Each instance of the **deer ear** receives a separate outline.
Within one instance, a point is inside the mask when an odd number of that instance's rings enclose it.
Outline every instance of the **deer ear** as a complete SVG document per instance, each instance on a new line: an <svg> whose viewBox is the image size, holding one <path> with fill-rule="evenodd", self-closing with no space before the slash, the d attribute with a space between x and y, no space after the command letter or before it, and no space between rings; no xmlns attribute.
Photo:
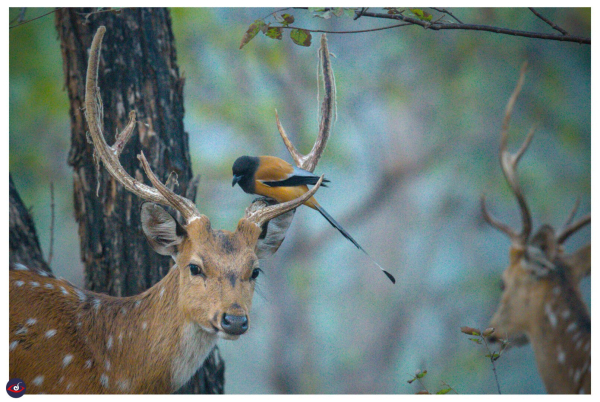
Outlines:
<svg viewBox="0 0 600 402"><path fill-rule="evenodd" d="M142 228L147 240L156 252L162 255L176 256L178 250L178 246L184 239L186 235L186 231L170 214L157 204L147 202L142 205L141 214Z"/></svg>
<svg viewBox="0 0 600 402"><path fill-rule="evenodd" d="M262 226L262 231L256 244L255 249L256 256L260 259L265 259L271 257L278 249L282 243L294 217L295 210L291 210L269 221ZM270 205L275 204L275 201L268 199L260 199L255 201L251 207L260 206L259 203Z"/></svg>

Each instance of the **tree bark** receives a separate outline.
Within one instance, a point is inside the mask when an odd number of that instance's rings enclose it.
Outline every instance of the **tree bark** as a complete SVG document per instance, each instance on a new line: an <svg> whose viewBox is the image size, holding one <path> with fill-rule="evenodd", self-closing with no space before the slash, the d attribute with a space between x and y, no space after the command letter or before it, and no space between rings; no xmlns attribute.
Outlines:
<svg viewBox="0 0 600 402"><path fill-rule="evenodd" d="M150 185L136 157L143 150L154 172L164 183L171 172L176 173L179 184L174 191L195 198L189 151L188 136L183 127L183 79L179 74L170 17L167 9L124 9L120 13L108 12L92 13L95 9L61 9L56 12L56 25L61 43L66 87L69 96L72 137L69 164L73 167L75 216L79 225L80 251L85 270L85 284L88 289L118 296L126 296L140 293L160 280L172 266L170 258L156 254L146 242L140 225L140 207L143 201L127 191L113 180L103 166L98 167L93 157L93 147L88 141L84 112L85 78L88 60L88 51L97 28L103 24L107 31L102 47L99 74L99 85L104 107L103 131L109 144L113 144L115 135L126 126L129 110L136 110L138 123L134 133L120 156L121 164L128 173ZM223 393L224 365L214 350L204 365L179 393Z"/></svg>
<svg viewBox="0 0 600 402"><path fill-rule="evenodd" d="M33 221L32 217L20 198L10 174L9 175L9 264L20 263L34 270L39 271L51 272L43 256Z"/></svg>

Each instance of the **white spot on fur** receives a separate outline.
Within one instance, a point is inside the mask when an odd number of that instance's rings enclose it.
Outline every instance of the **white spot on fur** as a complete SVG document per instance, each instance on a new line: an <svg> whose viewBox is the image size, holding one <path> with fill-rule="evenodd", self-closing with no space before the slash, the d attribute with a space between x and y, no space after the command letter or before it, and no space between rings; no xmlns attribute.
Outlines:
<svg viewBox="0 0 600 402"><path fill-rule="evenodd" d="M127 311L128 310L124 307L122 307L121 310L120 309L122 315L126 315Z"/></svg>
<svg viewBox="0 0 600 402"><path fill-rule="evenodd" d="M141 304L141 300L137 300L134 304L134 308L140 307L138 306Z"/></svg>
<svg viewBox="0 0 600 402"><path fill-rule="evenodd" d="M61 377L58 382L60 385L64 380L64 376L61 376Z"/></svg>
<svg viewBox="0 0 600 402"><path fill-rule="evenodd" d="M70 384L67 384L66 389L67 391L71 389L72 385L72 383L68 383Z"/></svg>
<svg viewBox="0 0 600 402"><path fill-rule="evenodd" d="M90 359L85 362L84 367L86 369L90 369L92 366L92 360Z"/></svg>
<svg viewBox="0 0 600 402"><path fill-rule="evenodd" d="M118 390L123 391L128 391L130 388L130 381L128 380L118 380L116 384Z"/></svg>
<svg viewBox="0 0 600 402"><path fill-rule="evenodd" d="M97 298L94 298L92 302L94 308L96 312L98 311L101 303L101 300Z"/></svg>
<svg viewBox="0 0 600 402"><path fill-rule="evenodd" d="M47 277L50 275L46 272L41 270L36 272L40 275L40 276Z"/></svg>
<svg viewBox="0 0 600 402"><path fill-rule="evenodd" d="M73 355L69 354L63 358L63 368L70 364L73 359Z"/></svg>
<svg viewBox="0 0 600 402"><path fill-rule="evenodd" d="M113 339L112 335L108 337L107 343L106 345L108 350L110 350L112 347L113 343Z"/></svg>
<svg viewBox="0 0 600 402"><path fill-rule="evenodd" d="M43 383L44 379L44 376L37 376L32 380L32 384L38 386L39 386Z"/></svg>
<svg viewBox="0 0 600 402"><path fill-rule="evenodd" d="M579 394L585 394L585 391L583 387L582 386L579 390Z"/></svg>
<svg viewBox="0 0 600 402"><path fill-rule="evenodd" d="M20 263L16 263L15 266L15 270L22 271L29 271L29 268L24 265Z"/></svg>
<svg viewBox="0 0 600 402"><path fill-rule="evenodd" d="M123 337L123 333L121 332L118 337L119 341L120 346L122 343Z"/></svg>
<svg viewBox="0 0 600 402"><path fill-rule="evenodd" d="M26 322L26 324L30 326L34 325L37 321L37 319L35 318L29 318Z"/></svg>
<svg viewBox="0 0 600 402"><path fill-rule="evenodd" d="M16 331L15 332L16 335L26 334L28 330L26 327L22 327Z"/></svg>
<svg viewBox="0 0 600 402"><path fill-rule="evenodd" d="M9 347L10 351L12 351L16 348L19 343L18 341L14 341L10 343Z"/></svg>
<svg viewBox="0 0 600 402"><path fill-rule="evenodd" d="M142 328L144 331L147 327L147 322L143 322L142 324Z"/></svg>
<svg viewBox="0 0 600 402"><path fill-rule="evenodd" d="M557 318L553 311L552 310L550 303L546 303L545 306L545 312L549 320L552 327L555 328L556 328L557 324Z"/></svg>
<svg viewBox="0 0 600 402"><path fill-rule="evenodd" d="M567 332L571 332L575 330L577 326L578 325L574 322L570 323L566 330Z"/></svg>
<svg viewBox="0 0 600 402"><path fill-rule="evenodd" d="M159 294L159 297L162 299L163 296L165 291L164 287L162 288L161 289L161 290Z"/></svg>
<svg viewBox="0 0 600 402"><path fill-rule="evenodd" d="M110 360L107 360L105 363L105 367L106 371L110 371L111 365Z"/></svg>
<svg viewBox="0 0 600 402"><path fill-rule="evenodd" d="M109 378L106 374L102 374L100 378L100 381L103 387L108 388L109 386Z"/></svg>
<svg viewBox="0 0 600 402"><path fill-rule="evenodd" d="M560 287L558 286L557 286L553 288L553 294L555 295L559 295L561 291Z"/></svg>
<svg viewBox="0 0 600 402"><path fill-rule="evenodd" d="M44 287L49 289L53 289L55 287L50 283L48 283L44 285Z"/></svg>
<svg viewBox="0 0 600 402"><path fill-rule="evenodd" d="M576 383L579 382L580 376L581 376L581 372L580 369L576 369L578 370L575 370L573 378Z"/></svg>
<svg viewBox="0 0 600 402"><path fill-rule="evenodd" d="M31 284L30 285L35 288L35 287L39 287L40 286L39 282L33 281L29 283Z"/></svg>
<svg viewBox="0 0 600 402"><path fill-rule="evenodd" d="M560 345L558 345L557 350L557 359L560 364L564 364L565 362L565 357L566 359L565 353Z"/></svg>
<svg viewBox="0 0 600 402"><path fill-rule="evenodd" d="M566 309L567 310L563 311L561 315L563 319L567 319L570 315L570 310Z"/></svg>
<svg viewBox="0 0 600 402"><path fill-rule="evenodd" d="M48 331L45 334L46 338L50 338L54 336L57 332L55 329L52 329Z"/></svg>
<svg viewBox="0 0 600 402"><path fill-rule="evenodd" d="M20 280L16 280L18 281L15 281L15 285L18 287L21 287L24 283L24 282Z"/></svg>
<svg viewBox="0 0 600 402"><path fill-rule="evenodd" d="M590 347L590 343L589 341L585 344L584 349L587 352L589 352Z"/></svg>
<svg viewBox="0 0 600 402"><path fill-rule="evenodd" d="M581 348L583 341L584 340L581 340L577 341L575 348L577 350L579 350Z"/></svg>
<svg viewBox="0 0 600 402"><path fill-rule="evenodd" d="M81 302L85 302L87 300L87 296L80 290L79 289L75 289L75 293L76 293L78 297Z"/></svg>
<svg viewBox="0 0 600 402"><path fill-rule="evenodd" d="M62 286L60 286L61 290L61 292L65 295L69 295L69 292Z"/></svg>

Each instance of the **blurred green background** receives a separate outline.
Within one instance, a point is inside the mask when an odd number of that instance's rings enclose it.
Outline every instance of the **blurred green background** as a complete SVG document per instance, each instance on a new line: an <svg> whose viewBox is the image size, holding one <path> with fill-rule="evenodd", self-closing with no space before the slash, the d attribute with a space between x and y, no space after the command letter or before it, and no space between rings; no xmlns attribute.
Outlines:
<svg viewBox="0 0 600 402"><path fill-rule="evenodd" d="M519 223L518 209L500 171L497 152L504 109L525 59L530 69L511 122L510 148L516 150L534 122L540 126L520 165L520 175L536 227L545 222L560 228L577 197L582 197L581 215L590 211L591 165L591 46L514 37L483 32L425 30L416 26L366 33L328 36L336 79L338 120L316 173L326 173L333 184L318 196L321 203L379 262L396 276L398 283L394 287L368 260L312 210L300 209L280 251L265 263L253 307L251 330L238 341L218 344L226 362L226 393L415 393L421 386L406 383L417 369L429 370L424 382L433 393L448 383L460 393L496 393L496 385L484 350L458 331L460 326L485 327L500 300L500 274L508 262L509 239L484 223L479 210L479 195L486 193L491 212L516 227ZM308 152L317 131L317 33L310 48L293 45L287 32L280 42L260 35L239 51L240 41L249 24L275 10L266 8L171 9L179 66L185 77L185 128L189 134L194 173L203 174L197 202L216 228L233 229L253 197L231 186L231 163L240 155L272 154L290 160L275 128L274 109L301 151ZM70 138L68 104L54 19L51 15L10 30L10 171L26 205L31 208L42 246L48 254L50 218L50 182L55 186L57 226L52 269L76 284L83 284L76 224L73 219L71 170L66 164ZM530 346L509 349L497 363L500 384L504 393L544 393ZM527 9L485 9L452 9L463 22L501 26L528 31L554 32ZM331 30L365 29L394 24L388 21L369 19L315 18L306 11L294 10L295 26ZM591 9L540 9L570 34L590 37ZM591 239L588 227L569 240L566 250L574 250ZM28 9L27 20L51 9ZM581 283L589 306L590 280ZM11 21L20 9L10 9ZM377 186L387 178L384 192Z"/></svg>

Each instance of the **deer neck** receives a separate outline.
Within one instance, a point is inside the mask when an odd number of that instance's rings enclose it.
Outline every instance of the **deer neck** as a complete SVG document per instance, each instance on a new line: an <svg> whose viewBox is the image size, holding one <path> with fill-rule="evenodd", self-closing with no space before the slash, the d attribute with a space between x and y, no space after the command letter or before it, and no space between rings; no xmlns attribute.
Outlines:
<svg viewBox="0 0 600 402"><path fill-rule="evenodd" d="M579 292L574 286L553 283L547 293L541 306L540 319L532 327L528 334L535 354L538 369L549 393L590 393L590 365L591 331L590 318L586 306L581 299Z"/></svg>
<svg viewBox="0 0 600 402"><path fill-rule="evenodd" d="M201 366L216 342L216 336L203 330L196 324L186 318L178 307L179 281L177 269L173 268L162 280L144 293L131 297L117 298L99 294L92 294L78 311L79 326L93 357L91 364L96 365L101 372L100 376L105 379L107 388L120 392L133 392L140 391L153 393L172 392L183 386Z"/></svg>

